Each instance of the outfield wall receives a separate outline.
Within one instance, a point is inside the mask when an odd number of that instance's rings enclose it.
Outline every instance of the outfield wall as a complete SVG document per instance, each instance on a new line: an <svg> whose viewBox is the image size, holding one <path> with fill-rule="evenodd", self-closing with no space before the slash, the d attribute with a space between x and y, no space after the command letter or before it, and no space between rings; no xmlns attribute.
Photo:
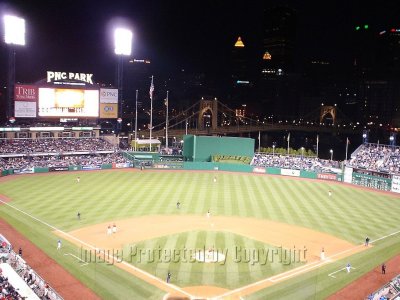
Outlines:
<svg viewBox="0 0 400 300"><path fill-rule="evenodd" d="M390 191L396 193L400 193L400 175L392 175L357 169L346 167L343 174L329 173L322 173L300 170L271 167L259 167L242 164L236 164L213 162L168 161L154 161L150 155L149 160L151 163L144 168L164 170L184 170L219 171L238 172L277 175L313 179L344 182L379 190ZM139 167L132 162L130 163L120 163L85 166L68 166L37 168L30 168L2 170L1 176L24 174L41 173L65 171L82 171L126 168Z"/></svg>
<svg viewBox="0 0 400 300"><path fill-rule="evenodd" d="M210 162L213 155L231 155L253 157L254 155L254 150L255 140L251 138L231 137L203 136L185 135L183 138L184 143L183 154L185 161L200 162Z"/></svg>

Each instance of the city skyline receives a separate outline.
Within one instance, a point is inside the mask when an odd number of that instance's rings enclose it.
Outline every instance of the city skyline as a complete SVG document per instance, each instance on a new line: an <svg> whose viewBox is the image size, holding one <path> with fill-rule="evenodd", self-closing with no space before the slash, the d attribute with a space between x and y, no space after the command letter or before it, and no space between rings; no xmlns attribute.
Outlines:
<svg viewBox="0 0 400 300"><path fill-rule="evenodd" d="M139 107L143 102L145 110L151 75L155 75L155 109L162 110L166 90L170 90L171 108L182 111L203 97L216 97L233 108L239 108L247 104L246 112L255 118L273 116L279 120L304 118L323 104L338 106L343 119L348 122L393 124L392 120L399 119L398 67L391 69L390 80L387 66L377 69L384 62L389 65L400 57L395 53L390 53L394 59L385 61L385 52L375 47L379 38L380 45L397 42L397 32L390 41L391 29L396 30L398 6L393 0L376 7L357 2L326 3L287 1L258 2L247 4L238 1L214 3L210 1L192 4L176 1L117 1L113 3L86 1L82 3L70 0L62 6L53 1L42 1L33 4L18 1L0 4L1 14L14 13L26 19L26 46L16 48L16 83L33 83L43 79L48 71L93 73L93 82L117 87L116 73L118 57L114 54L113 31L117 25L125 25L133 31L132 53L130 57L123 58L124 70L123 86L124 94L122 105L125 114L133 114L135 89L140 89ZM0 67L7 71L8 48L3 42L0 51ZM132 59L149 60L151 64L132 64L127 62ZM234 46L240 36L245 47ZM7 72L2 72L0 76L5 85ZM390 45L396 51L400 46Z"/></svg>
<svg viewBox="0 0 400 300"><path fill-rule="evenodd" d="M396 28L395 18L400 9L392 0L375 7L370 7L363 3L324 3L310 2L305 4L294 1L255 2L247 5L239 1L228 2L224 1L215 3L208 1L191 4L178 1L117 1L111 5L104 2L87 1L83 2L69 1L61 6L54 1L40 1L36 3L15 1L1 4L1 12L14 11L26 19L27 27L27 45L17 51L17 80L31 82L39 79L46 70L57 69L79 72L93 72L97 81L113 83L114 77L115 59L110 31L113 21L122 20L129 22L133 32L133 47L132 58L151 60L154 71L170 74L177 70L186 69L190 72L220 73L221 68L230 65L227 57L239 35L252 55L262 55L262 42L264 15L264 10L279 5L286 5L296 11L296 64L311 59L331 60L333 64L350 63L352 58L348 55L351 49L351 34L355 27L367 24L372 31L378 32L392 27ZM1 49L2 58L7 57L4 43ZM3 59L2 68L7 67Z"/></svg>

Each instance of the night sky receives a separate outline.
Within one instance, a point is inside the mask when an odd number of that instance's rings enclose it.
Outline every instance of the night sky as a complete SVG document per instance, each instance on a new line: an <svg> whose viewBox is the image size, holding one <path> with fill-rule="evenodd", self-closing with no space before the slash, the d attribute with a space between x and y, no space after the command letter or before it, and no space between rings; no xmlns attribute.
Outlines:
<svg viewBox="0 0 400 300"><path fill-rule="evenodd" d="M114 83L116 58L113 52L112 23L118 21L129 22L134 33L133 57L140 59L150 59L155 72L168 74L181 69L196 72L217 73L227 66L230 51L237 37L241 35L250 51L255 55L262 44L263 10L279 4L286 4L295 9L297 13L296 56L299 61L310 58L318 58L330 60L334 63L347 63L351 59L348 54L351 49L351 33L357 24L369 24L371 30L378 32L391 27L399 27L400 5L398 1L383 1L367 4L362 1L162 1L21 1L1 2L0 9L2 14L13 10L27 20L27 46L17 50L17 81L28 83L44 78L46 70L94 73L94 79L98 82ZM5 83L7 66L7 50L3 43L0 48L1 62L1 79Z"/></svg>

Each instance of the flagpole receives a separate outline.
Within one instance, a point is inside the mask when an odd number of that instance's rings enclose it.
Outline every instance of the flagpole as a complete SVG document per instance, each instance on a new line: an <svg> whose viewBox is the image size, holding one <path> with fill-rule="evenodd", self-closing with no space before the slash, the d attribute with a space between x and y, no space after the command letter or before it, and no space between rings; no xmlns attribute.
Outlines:
<svg viewBox="0 0 400 300"><path fill-rule="evenodd" d="M317 140L316 151L316 155L318 159L319 151L319 135L317 135Z"/></svg>
<svg viewBox="0 0 400 300"><path fill-rule="evenodd" d="M346 141L346 152L345 159L347 162L348 156L348 148L349 140L347 136Z"/></svg>
<svg viewBox="0 0 400 300"><path fill-rule="evenodd" d="M153 91L154 87L153 82L153 78L154 76L152 75L151 79L150 96L150 100L151 105L150 112L150 153L152 150L152 127L153 127L152 123L153 105Z"/></svg>
<svg viewBox="0 0 400 300"><path fill-rule="evenodd" d="M166 127L165 131L166 139L166 149L168 152L168 125L169 127L168 120L168 112L169 98L168 100L169 91L167 91L167 96L165 106L166 104Z"/></svg>
<svg viewBox="0 0 400 300"><path fill-rule="evenodd" d="M136 94L135 111L135 144L134 151L136 151L137 147L137 117L138 111L137 111L138 95L138 90L136 90Z"/></svg>

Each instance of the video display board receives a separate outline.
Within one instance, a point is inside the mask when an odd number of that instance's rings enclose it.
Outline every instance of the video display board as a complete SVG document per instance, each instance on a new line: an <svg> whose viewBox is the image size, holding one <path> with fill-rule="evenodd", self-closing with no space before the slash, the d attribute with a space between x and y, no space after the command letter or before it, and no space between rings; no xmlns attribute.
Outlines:
<svg viewBox="0 0 400 300"><path fill-rule="evenodd" d="M57 88L39 88L38 97L38 117L99 117L99 90L92 89L92 90L85 89Z"/></svg>

